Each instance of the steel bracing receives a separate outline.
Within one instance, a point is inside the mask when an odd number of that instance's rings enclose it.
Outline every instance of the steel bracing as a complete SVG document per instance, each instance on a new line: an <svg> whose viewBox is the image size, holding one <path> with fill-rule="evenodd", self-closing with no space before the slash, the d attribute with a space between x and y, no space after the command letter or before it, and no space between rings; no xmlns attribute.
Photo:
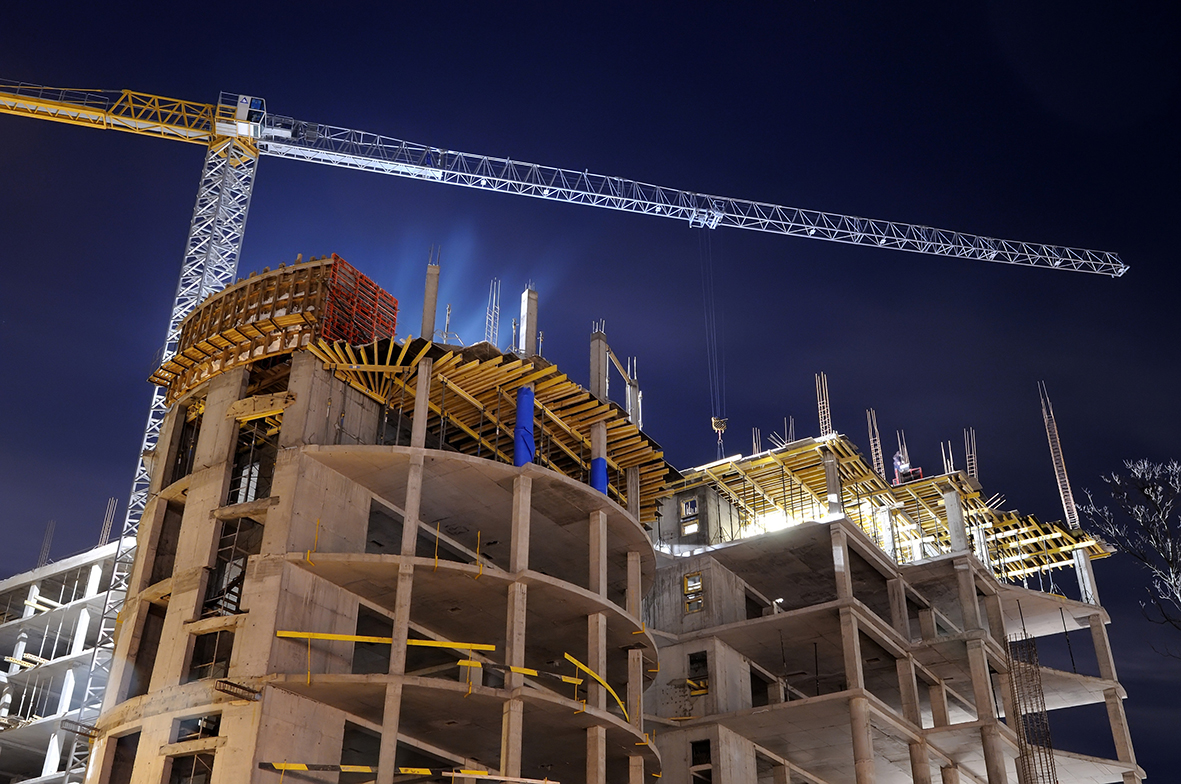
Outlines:
<svg viewBox="0 0 1181 784"><path fill-rule="evenodd" d="M685 191L614 177L436 148L371 133L268 114L259 142L260 154L502 192L684 220L692 227L729 227L951 257L1119 276L1128 269L1115 253L1000 239L917 225L810 210Z"/></svg>

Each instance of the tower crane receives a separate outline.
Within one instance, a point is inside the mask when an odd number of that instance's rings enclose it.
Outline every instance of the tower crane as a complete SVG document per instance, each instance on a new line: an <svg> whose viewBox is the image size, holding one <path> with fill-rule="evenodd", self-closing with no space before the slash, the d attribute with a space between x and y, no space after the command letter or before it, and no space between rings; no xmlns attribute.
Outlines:
<svg viewBox="0 0 1181 784"><path fill-rule="evenodd" d="M675 219L698 229L728 227L948 257L1119 276L1128 270L1116 253L1008 240L922 226L770 204L669 188L621 178L427 146L373 133L301 120L267 111L264 98L222 92L216 105L180 100L127 90L105 91L62 89L0 79L0 112L95 128L122 131L202 145L207 150L163 350L165 361L177 350L182 319L207 296L234 282L259 157L270 156ZM135 474L121 541L133 543L147 498L150 472L142 456ZM111 598L104 609L92 673L108 669L120 599ZM155 388L143 441L143 455L156 448L165 411L165 390ZM133 544L119 546L112 583L111 597L125 590L134 558ZM92 676L85 695L81 723L96 716L103 688ZM69 758L69 778L84 774L88 745L77 741Z"/></svg>

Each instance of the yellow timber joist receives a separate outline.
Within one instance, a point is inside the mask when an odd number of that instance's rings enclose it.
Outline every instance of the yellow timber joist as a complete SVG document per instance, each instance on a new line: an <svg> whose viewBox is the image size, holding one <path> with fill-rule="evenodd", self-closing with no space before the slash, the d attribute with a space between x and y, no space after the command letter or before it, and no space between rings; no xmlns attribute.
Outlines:
<svg viewBox="0 0 1181 784"><path fill-rule="evenodd" d="M841 500L846 515L876 541L883 532L876 532L876 511L888 512L894 521L891 533L896 553L931 552L931 547L945 552L950 541L943 493L954 489L958 495L969 530L982 530L987 544L990 564L999 578L1011 580L1072 565L1074 551L1082 549L1093 559L1110 554L1102 544L1082 531L1071 531L1058 523L1044 523L1032 515L993 509L983 499L979 483L961 472L933 476L896 486L876 474L849 438L839 435L823 439L804 438L787 446L747 457L736 457L683 472L683 478L664 487L661 498L700 486L712 486L755 521L764 513L780 512L793 522L824 518L827 513L825 476L821 448L829 449L837 459L841 482ZM739 528L758 533L758 525ZM899 555L905 561L914 555Z"/></svg>

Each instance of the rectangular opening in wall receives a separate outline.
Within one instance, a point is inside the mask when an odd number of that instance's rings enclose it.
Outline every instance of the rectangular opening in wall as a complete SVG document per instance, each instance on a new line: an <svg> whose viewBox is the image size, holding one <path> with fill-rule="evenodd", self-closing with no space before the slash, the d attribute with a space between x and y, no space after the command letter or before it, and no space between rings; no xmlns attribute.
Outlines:
<svg viewBox="0 0 1181 784"><path fill-rule="evenodd" d="M214 762L213 754L202 753L200 754L181 756L170 758L170 773L167 784L207 784L211 781Z"/></svg>
<svg viewBox="0 0 1181 784"><path fill-rule="evenodd" d="M380 751L381 735L351 722L345 721L340 760L342 766L377 766ZM342 772L339 777L339 784L368 784L374 780L374 772Z"/></svg>
<svg viewBox="0 0 1181 784"><path fill-rule="evenodd" d="M196 448L201 426L205 400L199 400L189 404L183 411L178 412L179 428L175 457L169 473L164 484L168 485L190 474L193 468Z"/></svg>
<svg viewBox="0 0 1181 784"><path fill-rule="evenodd" d="M172 576L174 569L184 509L184 504L169 501L162 520L153 558L149 584L154 584Z"/></svg>
<svg viewBox="0 0 1181 784"><path fill-rule="evenodd" d="M209 576L202 613L204 617L233 615L241 612L242 594L248 559L260 552L263 530L263 525L247 518L223 520L214 565Z"/></svg>
<svg viewBox="0 0 1181 784"><path fill-rule="evenodd" d="M244 503L269 496L278 450L278 428L268 418L241 422L235 449L233 470L231 476L228 504Z"/></svg>
<svg viewBox="0 0 1181 784"><path fill-rule="evenodd" d="M745 597L745 604L746 616L748 620L762 617L767 606L758 598L746 592Z"/></svg>
<svg viewBox="0 0 1181 784"><path fill-rule="evenodd" d="M227 676L232 650L234 635L232 631L220 630L215 632L197 635L194 641L190 665L186 682L212 678L223 678Z"/></svg>
<svg viewBox="0 0 1181 784"><path fill-rule="evenodd" d="M770 701L770 691L771 683L751 667L750 672L751 702L753 707L758 707L767 705Z"/></svg>
<svg viewBox="0 0 1181 784"><path fill-rule="evenodd" d="M712 757L710 740L690 741L690 758L691 780L695 784L702 782L712 782Z"/></svg>
<svg viewBox="0 0 1181 784"><path fill-rule="evenodd" d="M176 722L175 742L182 742L219 736L221 714L215 713L203 716L180 720Z"/></svg>
<svg viewBox="0 0 1181 784"><path fill-rule="evenodd" d="M147 693L150 683L162 636L166 613L165 608L152 604L148 604L145 615L138 646L135 652L127 698L128 699Z"/></svg>
<svg viewBox="0 0 1181 784"><path fill-rule="evenodd" d="M365 553L388 554L400 554L403 525L403 518L401 514L394 510L379 503L375 500L371 500L365 548Z"/></svg>
<svg viewBox="0 0 1181 784"><path fill-rule="evenodd" d="M391 644L368 642L354 642L352 669L352 674L387 674L389 670L392 648ZM378 637L392 637L393 623L391 618L362 605L358 609L356 632L357 636Z"/></svg>
<svg viewBox="0 0 1181 784"><path fill-rule="evenodd" d="M694 572L685 575L683 579L683 589L686 614L699 612L703 610L703 598L704 594L703 587L704 586L703 577L701 572Z"/></svg>
<svg viewBox="0 0 1181 784"><path fill-rule="evenodd" d="M709 674L708 655L705 650L688 654L688 662L687 683L691 696L699 696L709 693Z"/></svg>
<svg viewBox="0 0 1181 784"><path fill-rule="evenodd" d="M696 518L698 514L698 499L694 497L681 500L680 505L680 516L682 520L686 520Z"/></svg>
<svg viewBox="0 0 1181 784"><path fill-rule="evenodd" d="M138 749L141 734L136 732L131 734L120 737L115 740L112 764L108 784L131 784L134 765Z"/></svg>
<svg viewBox="0 0 1181 784"><path fill-rule="evenodd" d="M694 521L682 522L681 527L681 536L688 536L697 534L700 528L698 520L692 520Z"/></svg>

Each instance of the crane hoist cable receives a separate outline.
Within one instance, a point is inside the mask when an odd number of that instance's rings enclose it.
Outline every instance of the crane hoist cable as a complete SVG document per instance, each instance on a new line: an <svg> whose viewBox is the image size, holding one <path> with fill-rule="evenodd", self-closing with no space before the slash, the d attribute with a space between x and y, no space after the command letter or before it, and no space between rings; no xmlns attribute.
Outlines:
<svg viewBox="0 0 1181 784"><path fill-rule="evenodd" d="M707 368L711 399L711 426L717 437L717 456L720 460L724 455L723 435L727 424L725 409L725 379L724 358L719 357L719 348L712 239L712 233L703 228L700 232L698 245L702 277L703 307L703 315L706 337L705 341Z"/></svg>

